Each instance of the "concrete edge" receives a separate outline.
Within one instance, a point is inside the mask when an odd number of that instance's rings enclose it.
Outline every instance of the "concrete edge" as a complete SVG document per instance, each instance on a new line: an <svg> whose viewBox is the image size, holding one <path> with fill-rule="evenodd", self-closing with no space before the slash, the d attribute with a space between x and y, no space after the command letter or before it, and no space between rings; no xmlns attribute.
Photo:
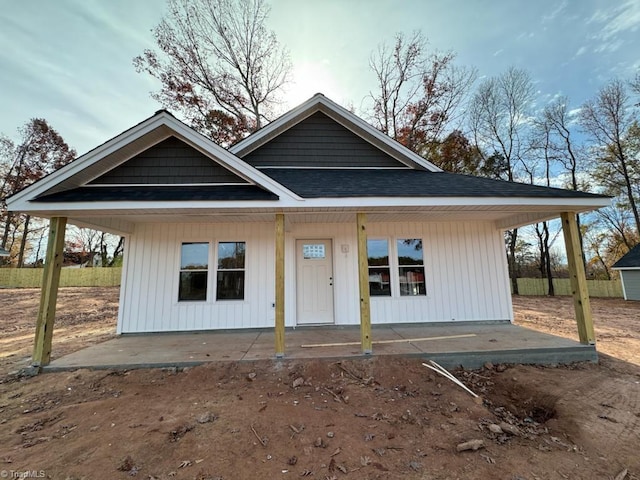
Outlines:
<svg viewBox="0 0 640 480"><path fill-rule="evenodd" d="M49 365L40 368L43 373L52 373L82 369L99 370L122 370L168 368L180 368L200 366L204 364L220 362L226 363L233 362L258 362L307 361L314 360L329 361L359 359L370 359L379 356L394 356L408 358L417 358L435 361L446 368L461 368L470 370L482 368L485 363L490 362L496 364L520 364L549 365L568 364L580 362L598 363L598 354L594 345L582 345L573 347L525 349L485 351L431 353L426 352L397 354L363 354L346 357L340 355L314 358L291 357L260 359L218 360L124 364L90 365L63 366Z"/></svg>

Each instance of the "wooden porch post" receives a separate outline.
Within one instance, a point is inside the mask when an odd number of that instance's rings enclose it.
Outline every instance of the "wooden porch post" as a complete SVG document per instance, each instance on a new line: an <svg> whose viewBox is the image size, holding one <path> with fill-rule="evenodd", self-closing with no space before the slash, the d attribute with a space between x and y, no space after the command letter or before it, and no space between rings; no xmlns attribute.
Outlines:
<svg viewBox="0 0 640 480"><path fill-rule="evenodd" d="M67 217L52 217L50 221L50 228L43 274L39 309L37 318L34 348L32 362L34 367L41 367L49 364L51 352L53 331L60 274L63 261L63 250Z"/></svg>
<svg viewBox="0 0 640 480"><path fill-rule="evenodd" d="M360 302L361 347L364 354L372 354L372 349L370 306L369 277L368 272L367 238L366 227L366 213L357 213L357 231L358 253L359 284Z"/></svg>
<svg viewBox="0 0 640 480"><path fill-rule="evenodd" d="M575 213L571 212L562 212L561 217L569 270L575 313L577 323L580 343L594 345L596 341L587 286L582 254L582 250L579 239L577 222Z"/></svg>
<svg viewBox="0 0 640 480"><path fill-rule="evenodd" d="M276 214L275 223L275 354L278 359L284 357L285 347L285 237L284 233L285 229L285 219L284 214Z"/></svg>

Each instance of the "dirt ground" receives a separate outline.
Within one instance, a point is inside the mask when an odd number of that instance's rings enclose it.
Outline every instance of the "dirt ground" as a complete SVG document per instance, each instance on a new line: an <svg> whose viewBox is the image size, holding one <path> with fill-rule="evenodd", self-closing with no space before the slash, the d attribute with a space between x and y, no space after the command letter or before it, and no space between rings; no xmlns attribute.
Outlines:
<svg viewBox="0 0 640 480"><path fill-rule="evenodd" d="M452 372L481 398L481 402L445 378L422 366L419 359L376 357L364 360L215 363L189 369L155 369L124 371L76 371L25 377L15 372L27 365L33 338L33 323L37 310L38 290L0 290L0 478L109 479L256 479L260 478L367 479L612 479L640 480L640 303L592 298L601 363L553 367L487 365L484 370ZM117 313L117 288L61 289L53 355L58 356L112 337ZM519 297L513 298L517 324L572 338L576 337L571 301L567 298Z"/></svg>

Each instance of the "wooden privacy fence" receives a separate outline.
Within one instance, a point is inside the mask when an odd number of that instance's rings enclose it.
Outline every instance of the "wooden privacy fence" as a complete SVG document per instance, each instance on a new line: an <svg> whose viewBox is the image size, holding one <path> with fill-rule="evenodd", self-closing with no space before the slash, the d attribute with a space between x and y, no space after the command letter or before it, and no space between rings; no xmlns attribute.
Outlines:
<svg viewBox="0 0 640 480"><path fill-rule="evenodd" d="M87 287L98 286L103 287L120 285L122 269L121 267L113 267L107 268L98 267L94 268L63 268L61 272L60 287ZM27 288L40 287L42 282L43 268L0 268L0 287L9 288Z"/></svg>
<svg viewBox="0 0 640 480"><path fill-rule="evenodd" d="M95 268L63 268L61 274L60 287L91 287L120 286L122 267L103 268L97 267ZM32 288L41 286L43 269L37 268L0 268L0 288ZM623 297L621 284L619 280L587 280L590 296L597 297ZM518 284L520 295L547 295L547 280L538 278L518 278ZM570 279L554 279L555 294L560 296L571 295Z"/></svg>
<svg viewBox="0 0 640 480"><path fill-rule="evenodd" d="M590 296L595 297L623 297L622 287L619 280L587 280L587 284ZM520 278L517 280L520 295L537 295L542 296L547 295L547 279L539 278ZM555 295L562 296L572 295L570 279L561 278L563 279L553 279L553 283L555 291Z"/></svg>

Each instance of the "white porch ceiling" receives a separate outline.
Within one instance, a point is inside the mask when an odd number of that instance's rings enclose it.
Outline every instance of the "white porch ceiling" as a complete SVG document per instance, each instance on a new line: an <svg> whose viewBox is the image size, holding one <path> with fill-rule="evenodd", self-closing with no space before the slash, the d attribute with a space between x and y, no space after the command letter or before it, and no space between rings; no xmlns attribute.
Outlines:
<svg viewBox="0 0 640 480"><path fill-rule="evenodd" d="M275 213L284 213L288 224L311 223L355 223L357 211L365 211L370 223L397 222L494 222L497 229L508 229L559 217L562 211L580 211L580 209L555 206L508 205L476 205L474 206L451 206L423 207L417 210L415 207L369 208L299 209L292 209L266 211L262 209L222 210L211 209L195 213L191 210L180 211L159 209L151 210L135 210L124 213L100 214L91 211L57 212L58 216L67 214L70 223L122 234L132 233L136 224L156 223L270 223L275 221Z"/></svg>

